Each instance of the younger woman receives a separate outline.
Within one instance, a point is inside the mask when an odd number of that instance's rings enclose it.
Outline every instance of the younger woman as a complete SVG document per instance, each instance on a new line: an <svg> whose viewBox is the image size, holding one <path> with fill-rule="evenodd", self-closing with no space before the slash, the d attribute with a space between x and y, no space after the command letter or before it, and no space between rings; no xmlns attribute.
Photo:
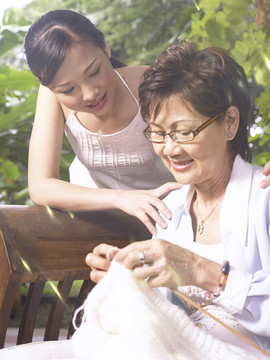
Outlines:
<svg viewBox="0 0 270 360"><path fill-rule="evenodd" d="M31 198L35 203L72 211L99 210L117 208L137 217L144 223L151 232L156 233L150 217L162 227L166 227L166 223L158 213L159 210L168 220L172 215L160 198L169 191L180 187L174 181L173 177L154 152L152 144L144 137L143 131L147 124L142 120L138 100L138 86L142 75L147 67L133 67L125 66L111 57L110 49L101 32L85 17L75 12L67 10L55 10L47 13L39 18L30 28L25 39L25 51L28 65L41 84L38 97L36 112L29 152L29 190ZM74 150L76 157L70 169L71 184L59 179L59 168L61 153L63 132L65 132Z"/></svg>

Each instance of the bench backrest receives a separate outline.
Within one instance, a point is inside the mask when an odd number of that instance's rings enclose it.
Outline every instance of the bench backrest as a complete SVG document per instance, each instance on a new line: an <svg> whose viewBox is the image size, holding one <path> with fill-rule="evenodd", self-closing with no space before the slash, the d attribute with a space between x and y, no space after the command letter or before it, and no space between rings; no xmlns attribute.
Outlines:
<svg viewBox="0 0 270 360"><path fill-rule="evenodd" d="M32 342L33 333L44 286L47 281L58 281L58 286L48 319L44 336L44 340L57 340L59 336L63 315L73 281L78 280L84 280L74 310L81 305L90 290L94 285L89 278L90 269L85 265L85 256L97 245L104 242L121 248L133 241L150 238L149 232L138 220L119 211L109 211L70 213L37 206L24 206L2 205L0 209L0 348L4 347L7 329L14 300L20 283L30 283L29 289L26 299L18 333L17 344ZM70 325L68 336L72 335L73 329Z"/></svg>

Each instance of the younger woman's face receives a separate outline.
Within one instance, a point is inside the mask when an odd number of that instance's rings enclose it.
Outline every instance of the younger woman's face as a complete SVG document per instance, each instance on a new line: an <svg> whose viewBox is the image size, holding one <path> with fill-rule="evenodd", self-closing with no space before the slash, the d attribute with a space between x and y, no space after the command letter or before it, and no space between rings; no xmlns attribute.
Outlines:
<svg viewBox="0 0 270 360"><path fill-rule="evenodd" d="M110 56L110 49L106 46L104 50L94 44L90 41L74 42L66 58L58 70L52 82L49 87L61 104L74 111L87 112L97 115L104 115L109 108L113 103L115 80L115 74L109 60Z"/></svg>

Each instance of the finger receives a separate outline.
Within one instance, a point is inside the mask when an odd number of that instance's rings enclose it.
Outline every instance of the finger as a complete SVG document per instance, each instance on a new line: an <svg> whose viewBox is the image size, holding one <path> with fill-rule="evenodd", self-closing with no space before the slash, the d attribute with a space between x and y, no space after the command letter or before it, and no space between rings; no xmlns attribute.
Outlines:
<svg viewBox="0 0 270 360"><path fill-rule="evenodd" d="M155 266L147 263L144 266L136 267L133 269L133 274L135 278L141 280L146 280L147 278L147 282L150 278L154 278L158 276L158 271ZM147 261L148 263L148 260Z"/></svg>
<svg viewBox="0 0 270 360"><path fill-rule="evenodd" d="M103 279L107 272L96 270L92 270L90 273L90 278L93 282L97 283L102 279Z"/></svg>
<svg viewBox="0 0 270 360"><path fill-rule="evenodd" d="M128 253L123 262L122 262L125 267L130 270L139 269L143 267L148 267L152 265L154 261L155 256L153 256L150 249L146 250L144 246L144 249L140 251L138 250L132 251ZM146 272L142 272L141 278L146 278L144 277L150 276L149 270ZM150 275L153 275L152 271Z"/></svg>
<svg viewBox="0 0 270 360"><path fill-rule="evenodd" d="M260 186L264 189L270 186L270 175L266 176L260 183Z"/></svg>
<svg viewBox="0 0 270 360"><path fill-rule="evenodd" d="M135 268L133 272L134 276L138 279L145 280L147 280L148 285L152 287L175 287L182 286L183 282L178 273L176 277L174 273L175 272L171 272L170 268L166 268L159 266L146 266L139 268Z"/></svg>
<svg viewBox="0 0 270 360"><path fill-rule="evenodd" d="M122 262L125 267L130 270L133 270L135 267L142 266L142 263L140 259L140 252L138 251L132 251L126 256L123 262Z"/></svg>
<svg viewBox="0 0 270 360"><path fill-rule="evenodd" d="M162 200L157 197L154 197L150 199L150 205L147 209L147 212L157 223L156 218L156 217L160 218L159 220L161 221L159 225L164 228L166 228L167 224L166 224L165 220L160 217L157 211L158 210L166 219L171 220L172 216L172 212L171 211ZM162 225L162 219L164 223L163 227ZM151 216L154 215L155 217ZM154 210L155 212L155 213L153 212Z"/></svg>
<svg viewBox="0 0 270 360"><path fill-rule="evenodd" d="M264 167L263 174L265 175L269 175L270 173L270 161L266 163Z"/></svg>
<svg viewBox="0 0 270 360"><path fill-rule="evenodd" d="M85 259L86 264L93 269L96 269L104 271L108 271L108 270L110 266L111 262L105 258L94 254L92 253L88 253Z"/></svg>
<svg viewBox="0 0 270 360"><path fill-rule="evenodd" d="M110 261L112 261L119 250L119 248L117 247L113 247L109 249L106 255L106 259Z"/></svg>
<svg viewBox="0 0 270 360"><path fill-rule="evenodd" d="M153 190L152 190L155 196L159 197L159 198L163 196L167 193L173 190L180 189L184 185L177 182L168 182Z"/></svg>
<svg viewBox="0 0 270 360"><path fill-rule="evenodd" d="M164 219L158 212L154 207L150 207L148 211L147 212L148 215L154 220L156 224L158 224L161 228L166 229L168 225ZM166 211L166 217L169 218L169 214L166 208L165 213Z"/></svg>
<svg viewBox="0 0 270 360"><path fill-rule="evenodd" d="M119 262L123 262L127 256L131 253L136 253L137 255L137 261L139 258L139 252L148 252L151 247L152 241L154 240L150 239L148 240L146 240L132 243L128 245L124 248L119 250L114 259Z"/></svg>
<svg viewBox="0 0 270 360"><path fill-rule="evenodd" d="M265 189L266 188L270 186L270 175L269 175L263 179L260 183L261 188Z"/></svg>
<svg viewBox="0 0 270 360"><path fill-rule="evenodd" d="M106 255L111 248L113 248L113 246L111 245L106 244L102 243L103 244L100 244L93 249L93 254L100 256L102 256L106 257Z"/></svg>
<svg viewBox="0 0 270 360"><path fill-rule="evenodd" d="M143 210L141 210L137 212L135 216L144 224L151 234L155 236L157 235L157 231L154 224L152 222L146 214L147 213ZM150 210L150 207L149 208Z"/></svg>

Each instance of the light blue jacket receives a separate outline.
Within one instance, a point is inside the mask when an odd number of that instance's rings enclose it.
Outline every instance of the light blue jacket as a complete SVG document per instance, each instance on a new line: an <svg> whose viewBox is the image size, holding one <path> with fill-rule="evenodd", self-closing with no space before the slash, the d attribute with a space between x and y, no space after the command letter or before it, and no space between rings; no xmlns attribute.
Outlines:
<svg viewBox="0 0 270 360"><path fill-rule="evenodd" d="M265 350L270 352L270 229L270 189L260 189L260 182L263 178L262 168L245 162L238 154L234 163L231 176L222 204L220 220L220 227L222 243L224 248L225 258L230 261L231 269L225 290L214 302L221 305L237 319L245 327L256 335L258 341ZM156 237L161 238L184 247L187 241L193 241L193 233L189 209L194 190L189 186L185 186L181 189L172 192L163 200L174 215L165 230L157 226L158 233Z"/></svg>

